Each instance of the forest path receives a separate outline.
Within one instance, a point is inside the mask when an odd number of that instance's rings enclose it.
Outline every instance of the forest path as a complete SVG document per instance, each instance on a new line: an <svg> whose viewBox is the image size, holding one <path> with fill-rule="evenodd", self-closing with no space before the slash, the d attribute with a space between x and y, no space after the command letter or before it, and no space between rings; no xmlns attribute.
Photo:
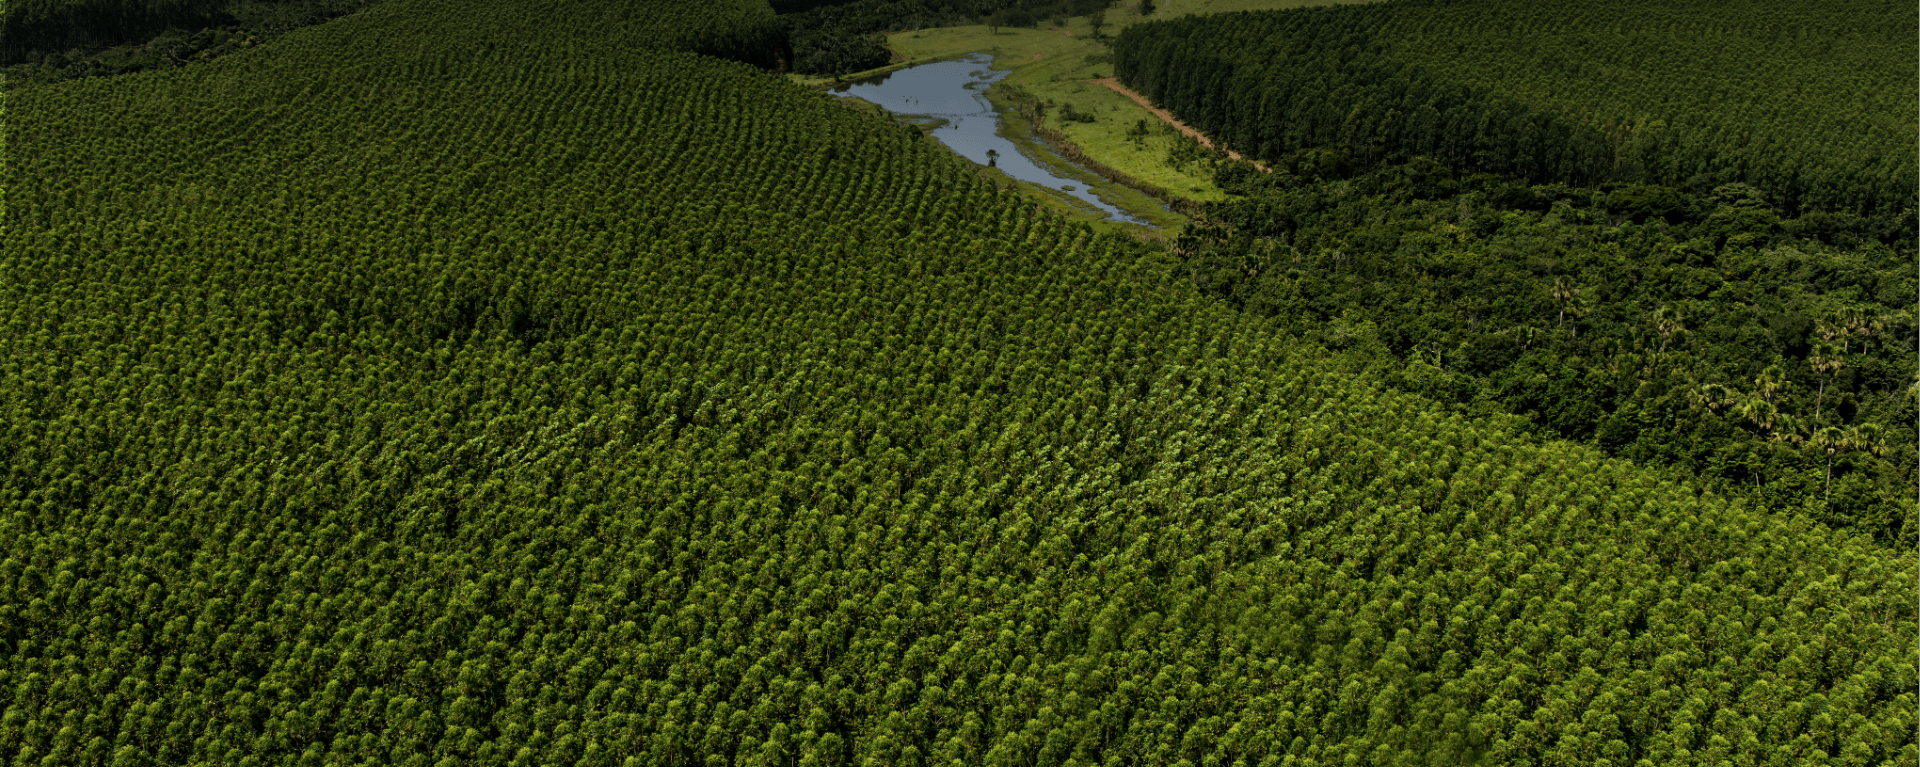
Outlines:
<svg viewBox="0 0 1920 767"><path fill-rule="evenodd" d="M1209 138L1195 129L1181 122L1166 110L1155 106L1145 97L1121 84L1116 78L1100 78L1088 82L1108 88L1132 100L1165 122L1173 126L1185 135L1193 138L1209 148L1217 148ZM1223 150L1232 160L1241 161L1245 159L1237 152L1230 150ZM1262 171L1271 172L1270 168L1255 161L1254 165Z"/></svg>

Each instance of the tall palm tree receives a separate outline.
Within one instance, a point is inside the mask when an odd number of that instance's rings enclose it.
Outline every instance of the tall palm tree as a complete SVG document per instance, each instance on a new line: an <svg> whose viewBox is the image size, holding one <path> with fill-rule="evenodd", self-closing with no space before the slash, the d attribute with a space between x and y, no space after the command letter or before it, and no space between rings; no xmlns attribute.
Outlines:
<svg viewBox="0 0 1920 767"><path fill-rule="evenodd" d="M1756 388L1764 400L1769 404L1773 404L1773 395L1786 389L1791 383L1778 365L1770 365L1759 374L1755 380Z"/></svg>
<svg viewBox="0 0 1920 767"><path fill-rule="evenodd" d="M1821 414L1824 397L1824 390L1830 378L1845 366L1843 349L1829 342L1823 341L1814 343L1812 353L1808 356L1808 361L1813 370L1820 377L1820 384L1816 399L1816 418Z"/></svg>

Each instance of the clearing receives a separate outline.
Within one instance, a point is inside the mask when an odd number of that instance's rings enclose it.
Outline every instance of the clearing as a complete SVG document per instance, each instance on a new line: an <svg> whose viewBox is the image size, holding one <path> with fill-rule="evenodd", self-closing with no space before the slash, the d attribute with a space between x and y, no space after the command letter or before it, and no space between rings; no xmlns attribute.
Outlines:
<svg viewBox="0 0 1920 767"><path fill-rule="evenodd" d="M1092 159L1125 174L1190 199L1205 201L1224 199L1203 163L1195 162L1180 168L1170 166L1168 154L1177 134L1157 132L1139 144L1127 137L1127 130L1142 119L1167 122L1211 146L1211 142L1131 93L1101 84L1112 77L1110 51L1102 38L1110 38L1129 26L1150 20L1138 16L1131 1L1105 11L1105 23L1096 35L1088 16L1068 18L1063 25L1032 28L1003 27L994 32L981 25L922 29L888 34L888 45L910 65L979 51L994 54L994 68L1013 70L1002 82L1054 103L1047 126L1061 132ZM1270 10L1345 3L1316 0L1161 0L1152 19L1245 10ZM1059 107L1071 104L1076 111L1093 115L1092 123L1061 120Z"/></svg>
<svg viewBox="0 0 1920 767"><path fill-rule="evenodd" d="M1212 140L1200 132L1181 122L1166 110L1153 106L1147 98L1131 90L1122 84L1115 78L1102 78L1090 82L1107 88L1128 98L1183 134L1195 139L1208 148L1216 148ZM1224 153L1232 160L1238 161L1245 160L1238 152L1225 148ZM1267 167L1255 161L1254 165L1264 171L1271 171Z"/></svg>

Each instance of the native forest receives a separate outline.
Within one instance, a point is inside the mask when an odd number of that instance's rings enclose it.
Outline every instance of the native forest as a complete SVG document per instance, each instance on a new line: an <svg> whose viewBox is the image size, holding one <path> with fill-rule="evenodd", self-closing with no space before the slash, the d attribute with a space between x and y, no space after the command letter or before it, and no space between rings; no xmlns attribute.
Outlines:
<svg viewBox="0 0 1920 767"><path fill-rule="evenodd" d="M0 14L0 767L721 767L1070 767L1761 766L1920 765L1917 167L1920 8L1888 0L406 0L14 0ZM939 132L833 90L917 63L906 47L971 35L1005 67L1081 66L989 88L1009 134L1145 196L1153 224L1106 221L944 145ZM1082 47L1069 59L1007 46ZM1098 92L1061 104L1045 87Z"/></svg>

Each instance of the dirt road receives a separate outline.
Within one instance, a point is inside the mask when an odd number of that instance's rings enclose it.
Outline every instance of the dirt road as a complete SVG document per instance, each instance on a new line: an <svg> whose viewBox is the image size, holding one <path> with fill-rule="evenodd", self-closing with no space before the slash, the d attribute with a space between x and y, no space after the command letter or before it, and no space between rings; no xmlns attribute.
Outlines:
<svg viewBox="0 0 1920 767"><path fill-rule="evenodd" d="M1165 110L1154 106L1148 99L1124 86L1115 78L1101 78L1090 82L1110 89L1132 100L1184 134L1195 139L1206 147L1215 148L1213 143L1207 136L1177 120L1172 114ZM1231 150L1226 150L1226 154L1235 161L1245 160L1240 154ZM1267 167L1259 163L1253 164L1263 171L1271 171Z"/></svg>

